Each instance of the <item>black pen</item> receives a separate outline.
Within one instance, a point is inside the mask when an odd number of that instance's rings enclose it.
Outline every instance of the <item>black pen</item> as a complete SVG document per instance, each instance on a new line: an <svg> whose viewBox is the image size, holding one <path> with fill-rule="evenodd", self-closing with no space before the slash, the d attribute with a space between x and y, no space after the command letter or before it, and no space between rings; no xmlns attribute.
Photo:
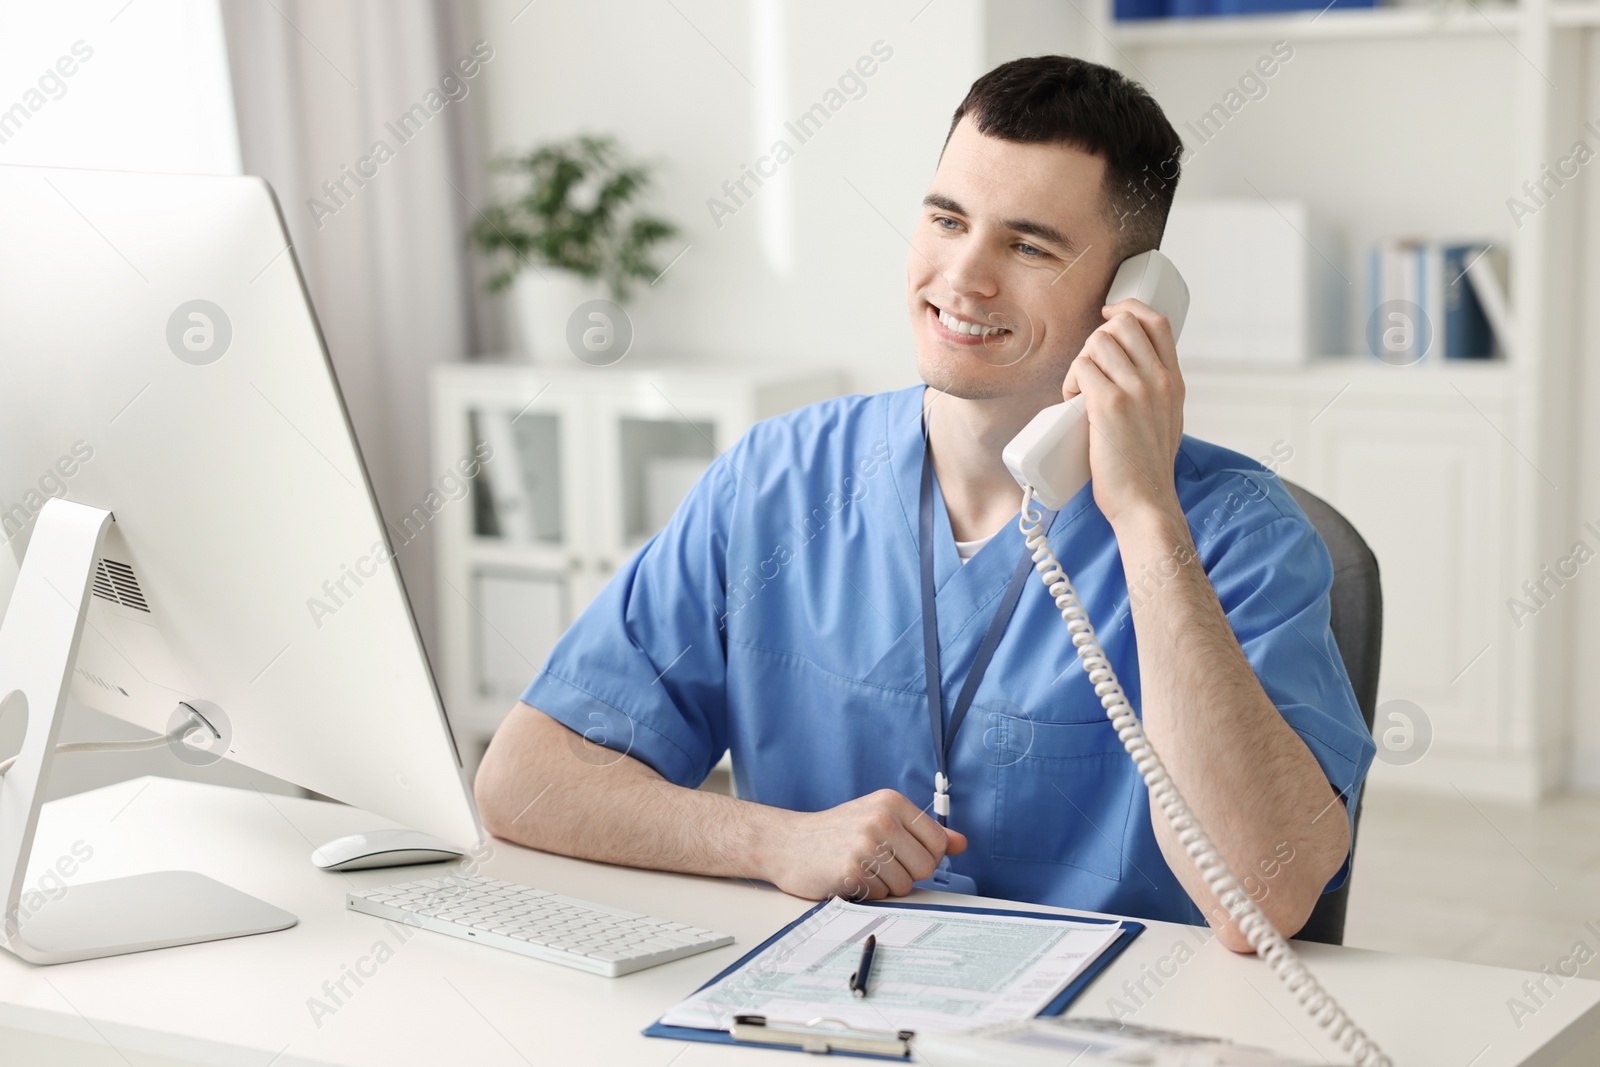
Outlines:
<svg viewBox="0 0 1600 1067"><path fill-rule="evenodd" d="M857 971L851 975L849 986L855 997L865 997L867 993L867 985L875 950L876 940L875 935L869 935L864 943Z"/></svg>

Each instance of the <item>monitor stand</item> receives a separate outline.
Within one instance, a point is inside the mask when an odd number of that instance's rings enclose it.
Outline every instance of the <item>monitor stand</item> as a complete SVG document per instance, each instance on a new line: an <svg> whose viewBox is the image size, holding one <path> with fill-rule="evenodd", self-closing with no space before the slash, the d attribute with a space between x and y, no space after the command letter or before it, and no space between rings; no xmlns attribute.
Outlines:
<svg viewBox="0 0 1600 1067"><path fill-rule="evenodd" d="M296 916L196 872L162 871L75 885L31 914L23 912L24 884L48 774L54 758L71 675L89 605L90 582L111 512L51 497L40 512L0 628L0 716L22 711L27 727L17 760L0 779L0 891L4 898L0 945L33 964L55 964L280 930L296 925Z"/></svg>

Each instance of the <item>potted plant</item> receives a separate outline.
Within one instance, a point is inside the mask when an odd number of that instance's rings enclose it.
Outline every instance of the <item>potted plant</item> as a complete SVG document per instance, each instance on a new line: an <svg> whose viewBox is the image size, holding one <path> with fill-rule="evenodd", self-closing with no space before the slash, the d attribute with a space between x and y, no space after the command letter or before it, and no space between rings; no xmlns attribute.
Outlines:
<svg viewBox="0 0 1600 1067"><path fill-rule="evenodd" d="M619 304L628 303L635 281L653 281L661 272L649 254L655 245L678 234L678 228L664 219L629 209L650 182L650 167L627 160L611 136L582 135L540 145L525 154L498 157L490 168L522 176L520 192L509 199L488 205L470 229L469 243L499 263L486 285L492 293L512 287L523 343L539 359L553 359L566 350L565 332L570 314L583 302L607 295Z"/></svg>

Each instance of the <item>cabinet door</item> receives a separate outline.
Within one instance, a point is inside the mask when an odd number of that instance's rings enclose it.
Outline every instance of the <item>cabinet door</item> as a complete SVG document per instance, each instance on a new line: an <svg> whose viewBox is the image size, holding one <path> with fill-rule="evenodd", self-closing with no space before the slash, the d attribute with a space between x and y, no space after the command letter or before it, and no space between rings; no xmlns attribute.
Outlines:
<svg viewBox="0 0 1600 1067"><path fill-rule="evenodd" d="M1240 397L1224 386L1191 382L1188 387L1184 409L1184 433L1232 449L1260 462L1283 477L1298 479L1298 467L1294 460L1295 397L1287 387L1280 395L1266 395L1258 391L1246 397Z"/></svg>
<svg viewBox="0 0 1600 1067"><path fill-rule="evenodd" d="M493 565L480 565L473 568L470 596L475 610L469 622L473 652L472 675L475 697L487 704L486 711L510 709L524 691L571 620L569 584L564 573Z"/></svg>
<svg viewBox="0 0 1600 1067"><path fill-rule="evenodd" d="M665 525L693 484L731 443L747 423L745 394L735 389L703 386L692 388L673 382L638 381L623 389L609 391L597 397L596 455L604 498L594 501L593 513L599 524L591 558L600 583Z"/></svg>
<svg viewBox="0 0 1600 1067"><path fill-rule="evenodd" d="M492 731L539 669L554 643L574 617L577 546L587 541L589 524L574 495L587 476L579 443L584 406L580 397L545 379L498 376L492 379L459 381L440 393L438 455L473 454L483 459L468 496L469 507L460 508L440 545L440 614L448 667L446 689L451 711L476 733Z"/></svg>
<svg viewBox="0 0 1600 1067"><path fill-rule="evenodd" d="M580 407L572 398L552 394L552 388L524 407L503 400L478 400L466 412L470 434L494 449L475 487L472 536L516 550L525 558L558 565L565 563L572 549L584 540L581 526L583 509L574 505L574 489L583 479L574 435L580 422Z"/></svg>
<svg viewBox="0 0 1600 1067"><path fill-rule="evenodd" d="M1371 546L1379 562L1384 598L1383 638L1379 702L1401 697L1420 706L1431 720L1434 744L1475 750L1494 749L1501 733L1503 653L1494 647L1501 611L1500 485L1503 450L1498 434L1475 412L1421 409L1416 403L1352 398L1328 410L1310 429L1310 487L1344 513Z"/></svg>

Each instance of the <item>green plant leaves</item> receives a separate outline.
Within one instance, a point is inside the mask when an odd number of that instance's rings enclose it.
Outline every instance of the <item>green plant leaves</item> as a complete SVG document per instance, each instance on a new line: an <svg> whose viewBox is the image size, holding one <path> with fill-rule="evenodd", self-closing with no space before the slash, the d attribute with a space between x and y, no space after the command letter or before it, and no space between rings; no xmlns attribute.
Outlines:
<svg viewBox="0 0 1600 1067"><path fill-rule="evenodd" d="M524 154L499 157L490 165L493 170L518 176L523 184L520 195L485 207L468 231L468 242L502 265L486 282L490 292L505 289L521 269L538 264L566 270L585 278L602 278L619 304L627 301L634 281L655 279L660 273L649 252L658 244L675 236L679 228L663 218L627 211L632 202L647 189L652 175L647 165L626 161L614 137L579 135L570 139L543 144Z"/></svg>

